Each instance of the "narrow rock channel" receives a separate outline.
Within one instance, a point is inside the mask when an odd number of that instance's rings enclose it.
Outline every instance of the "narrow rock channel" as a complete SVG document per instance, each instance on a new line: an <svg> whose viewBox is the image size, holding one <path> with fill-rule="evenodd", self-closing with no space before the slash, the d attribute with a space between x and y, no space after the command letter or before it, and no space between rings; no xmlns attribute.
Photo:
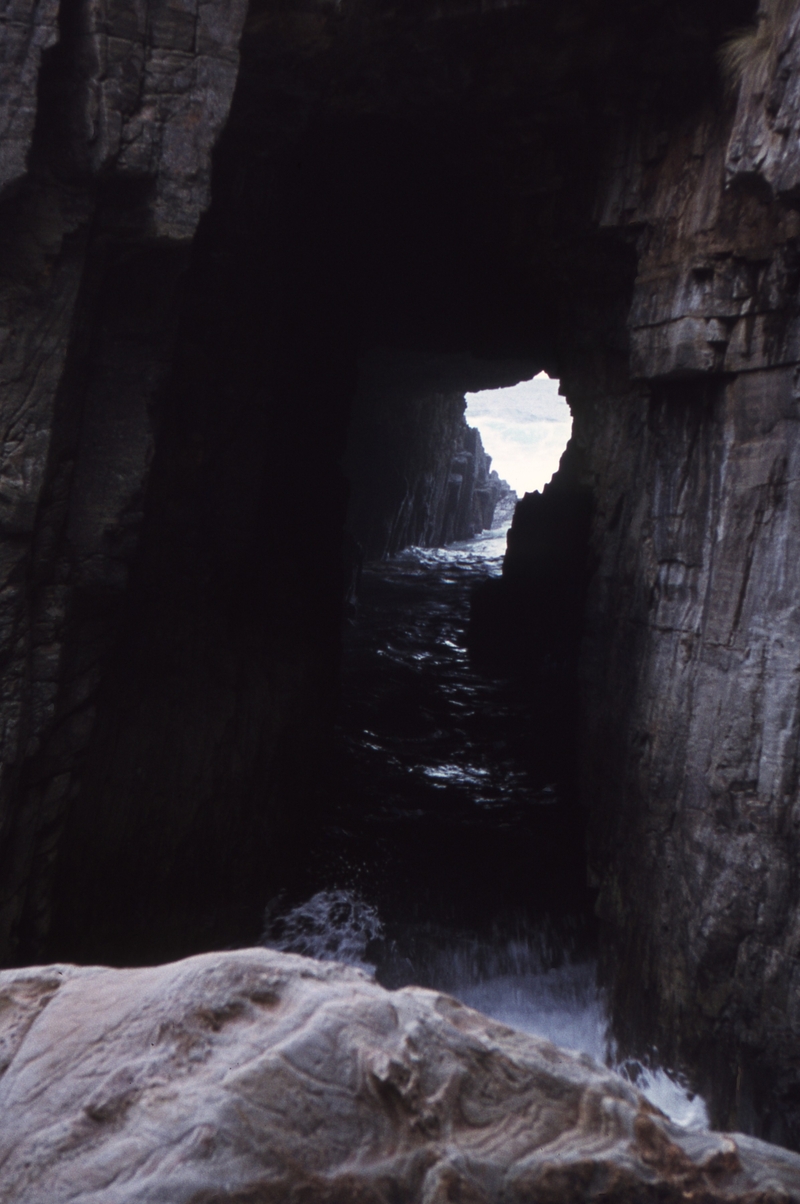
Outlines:
<svg viewBox="0 0 800 1204"><path fill-rule="evenodd" d="M413 548L363 568L357 608L346 633L336 803L310 852L306 881L292 893L277 895L266 908L264 942L272 948L374 969L379 982L390 988L416 984L445 991L497 1020L614 1065L604 998L598 987L593 895L586 887L583 820L568 787L552 777L555 762L532 722L531 699L514 681L480 672L471 662L466 642L471 598L477 585L501 574L510 514L501 516L501 523L471 539L441 548ZM655 1054L649 1066L629 1062L620 1069L677 1122L690 1126L708 1124L704 1103L658 1066Z"/></svg>

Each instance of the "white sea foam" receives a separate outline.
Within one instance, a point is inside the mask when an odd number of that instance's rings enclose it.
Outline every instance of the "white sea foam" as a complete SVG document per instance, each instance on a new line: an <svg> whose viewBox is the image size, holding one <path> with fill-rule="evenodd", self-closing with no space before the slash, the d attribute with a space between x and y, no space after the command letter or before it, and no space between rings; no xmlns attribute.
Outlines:
<svg viewBox="0 0 800 1204"><path fill-rule="evenodd" d="M595 968L593 962L565 965L536 974L502 976L473 984L466 983L452 992L466 1004L516 1029L543 1037L562 1047L587 1054L603 1063L607 1052L607 1017L595 984Z"/></svg>
<svg viewBox="0 0 800 1204"><path fill-rule="evenodd" d="M708 1129L709 1118L705 1101L690 1089L682 1078L658 1065L645 1065L632 1061L617 1062L609 1038L609 1020L603 997L596 984L596 964L590 962L568 963L536 974L500 976L476 983L467 983L450 991L461 1001L514 1028L545 1038L562 1047L584 1053L609 1066L629 1080L652 1103L678 1124L689 1129Z"/></svg>
<svg viewBox="0 0 800 1204"><path fill-rule="evenodd" d="M383 927L376 908L362 901L354 892L342 890L320 891L307 901L286 911L280 910L280 902L276 901L267 908L263 941L266 946L280 951L297 953L320 960L332 960L373 969L365 957L368 943L383 936Z"/></svg>

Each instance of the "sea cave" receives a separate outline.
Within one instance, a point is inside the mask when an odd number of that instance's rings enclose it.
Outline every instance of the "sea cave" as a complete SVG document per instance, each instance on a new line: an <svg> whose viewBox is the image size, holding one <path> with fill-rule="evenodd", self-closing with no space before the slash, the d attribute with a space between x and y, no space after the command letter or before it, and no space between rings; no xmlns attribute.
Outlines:
<svg viewBox="0 0 800 1204"><path fill-rule="evenodd" d="M739 1160L703 1162L703 1200L741 1199L718 1176L750 1175L748 1190L800 1193L800 944L800 150L800 9L784 0L272 0L107 0L22 0L2 18L0 134L0 965L0 1008L56 1008L31 967L151 975L204 958L309 956L358 992L440 991L506 1025L577 1048L644 1095L660 1074L704 1138L735 1130ZM486 454L498 391L556 381L564 406L552 470L513 491ZM451 1171L430 1162L363 1200L599 1200L600 1180L571 1178L505 1195L474 1171L475 1196L444 1195ZM251 1167L235 1191L194 1178L176 1200L362 1200L352 1180L263 1179ZM640 1174L607 1199L643 1199L654 1174L685 1194L701 1173L668 1114ZM73 1199L25 1173L9 1172L9 1201ZM198 1004L214 1033L236 1012ZM88 1200L156 1200L143 1188Z"/></svg>

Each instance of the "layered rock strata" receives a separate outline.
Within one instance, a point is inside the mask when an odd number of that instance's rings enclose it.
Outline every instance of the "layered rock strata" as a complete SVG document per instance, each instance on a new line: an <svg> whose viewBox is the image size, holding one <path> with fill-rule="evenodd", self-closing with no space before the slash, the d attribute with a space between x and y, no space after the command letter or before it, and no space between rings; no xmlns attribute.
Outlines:
<svg viewBox="0 0 800 1204"><path fill-rule="evenodd" d="M597 226L634 250L636 269L625 324L591 346L566 342L559 372L574 414L573 467L559 475L561 491L586 491L593 514L587 548L563 538L562 519L542 498L506 559L505 576L522 590L516 621L502 629L501 659L531 645L547 658L548 627L557 648L563 629L558 606L542 629L541 602L559 595L551 548L558 543L577 598L581 571L592 572L584 619L571 627L583 714L571 755L580 759L581 797L590 817L590 876L597 890L607 977L614 989L618 1039L641 1054L654 1042L665 1056L692 1067L720 1125L737 1125L795 1145L800 1139L798 1080L792 1053L800 1037L797 1015L797 621L795 457L798 356L798 224L793 135L798 81L798 14L785 4L770 36L748 59L735 98L702 107L679 123L645 121L621 131L597 200ZM476 616L476 628L495 632L504 603ZM540 664L533 681L548 683Z"/></svg>
<svg viewBox="0 0 800 1204"><path fill-rule="evenodd" d="M169 1199L172 1204L239 1199L385 1202L402 1198L434 1204L460 1198L483 1204L512 1199L560 1202L632 1201L787 1204L800 1198L800 1157L739 1134L688 1132L672 1124L628 1084L592 1061L498 1024L445 996L413 987L389 993L352 968L254 948L135 971L59 965L0 974L0 1102L5 1120L0 1141L0 1193L9 1204L35 1199L123 1204Z"/></svg>
<svg viewBox="0 0 800 1204"><path fill-rule="evenodd" d="M603 204L601 223L636 240L638 267L629 319L631 384L600 399L586 379L573 382L577 441L585 452L598 506L591 547L600 564L590 591L584 659L584 793L593 810L592 868L599 890L598 908L617 950L614 972L623 1040L637 1034L701 1068L719 1125L733 1123L793 1144L799 1139L798 1081L791 1051L800 1039L798 1012L798 689L797 471L798 283L800 276L792 124L800 66L797 13L782 30L766 75L763 59L746 68L734 116L707 110L664 141L656 157L637 133L630 136Z"/></svg>

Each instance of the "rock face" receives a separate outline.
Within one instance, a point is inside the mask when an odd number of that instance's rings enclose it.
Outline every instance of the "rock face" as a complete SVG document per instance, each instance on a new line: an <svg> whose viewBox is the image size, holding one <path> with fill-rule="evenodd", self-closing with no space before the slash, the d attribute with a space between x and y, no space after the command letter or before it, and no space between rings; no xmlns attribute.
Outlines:
<svg viewBox="0 0 800 1204"><path fill-rule="evenodd" d="M800 1157L750 1137L679 1130L627 1084L595 1063L491 1021L445 996L413 987L390 993L349 967L254 948L135 971L59 965L0 974L0 1103L4 1118L0 1144L0 1194L10 1204L34 1199L122 1204L170 1199L171 1204L257 1199L261 1201L471 1201L530 1200L574 1204L584 1201L765 1201L800 1200Z"/></svg>
<svg viewBox="0 0 800 1204"><path fill-rule="evenodd" d="M485 580L474 592L467 638L472 661L477 667L511 678L526 692L536 747L536 760L548 781L558 782L563 806L567 799L579 807L580 785L576 778L577 751L579 747L579 677L587 595L592 572L589 539L592 524L593 494L585 479L585 460L572 440L561 459L559 470L541 492L526 493L516 506L508 535L502 577Z"/></svg>
<svg viewBox="0 0 800 1204"><path fill-rule="evenodd" d="M766 78L760 61L746 71L734 115L707 111L667 140L655 159L634 134L604 206L605 227L636 233L638 267L629 317L631 386L605 397L598 415L586 380L575 387L576 441L585 452L597 506L591 545L600 565L591 586L583 664L585 714L584 791L593 798L592 868L600 888L598 907L618 950L614 975L621 1007L674 1054L701 1065L703 1081L715 1083L715 1123L744 1125L776 1140L798 1142L797 1078L785 1059L798 1040L798 722L798 615L796 462L798 455L798 219L790 179L787 111L800 78L800 43L796 13L782 31ZM630 900L648 897L648 907L637 913Z"/></svg>
<svg viewBox="0 0 800 1204"><path fill-rule="evenodd" d="M597 196L597 226L635 251L629 306L616 331L595 329L582 348L567 335L560 376L574 413L573 466L559 474L561 491L588 492L593 515L588 546L563 540L560 513L541 498L529 514L523 541L509 548L503 584L492 585L498 605L476 616L476 627L502 628L505 657L562 637L560 615L541 610L565 579L579 596L581 570L592 571L583 624L570 625L580 682L579 790L590 817L590 872L597 889L608 980L613 986L618 1037L630 1049L656 1043L664 1055L690 1065L710 1097L715 1124L739 1126L796 1145L800 1139L797 1074L786 1054L798 1042L797 743L798 734L796 528L798 245L793 125L800 66L800 19L792 5L764 5L762 18L771 24L771 43L748 60L735 99L700 105L680 122L655 117L621 130ZM565 577L552 564L555 544L563 551ZM521 589L512 625L505 600Z"/></svg>
<svg viewBox="0 0 800 1204"><path fill-rule="evenodd" d="M2 423L0 617L2 786L0 790L0 944L7 950L47 927L54 853L97 713L96 689L114 642L142 519L143 498L154 446L153 403L169 369L176 327L180 274L187 265L188 245L209 197L211 152L234 93L245 4L234 2L220 7L188 4L149 13L146 6L74 4L9 4L3 8L0 133L0 412Z"/></svg>

